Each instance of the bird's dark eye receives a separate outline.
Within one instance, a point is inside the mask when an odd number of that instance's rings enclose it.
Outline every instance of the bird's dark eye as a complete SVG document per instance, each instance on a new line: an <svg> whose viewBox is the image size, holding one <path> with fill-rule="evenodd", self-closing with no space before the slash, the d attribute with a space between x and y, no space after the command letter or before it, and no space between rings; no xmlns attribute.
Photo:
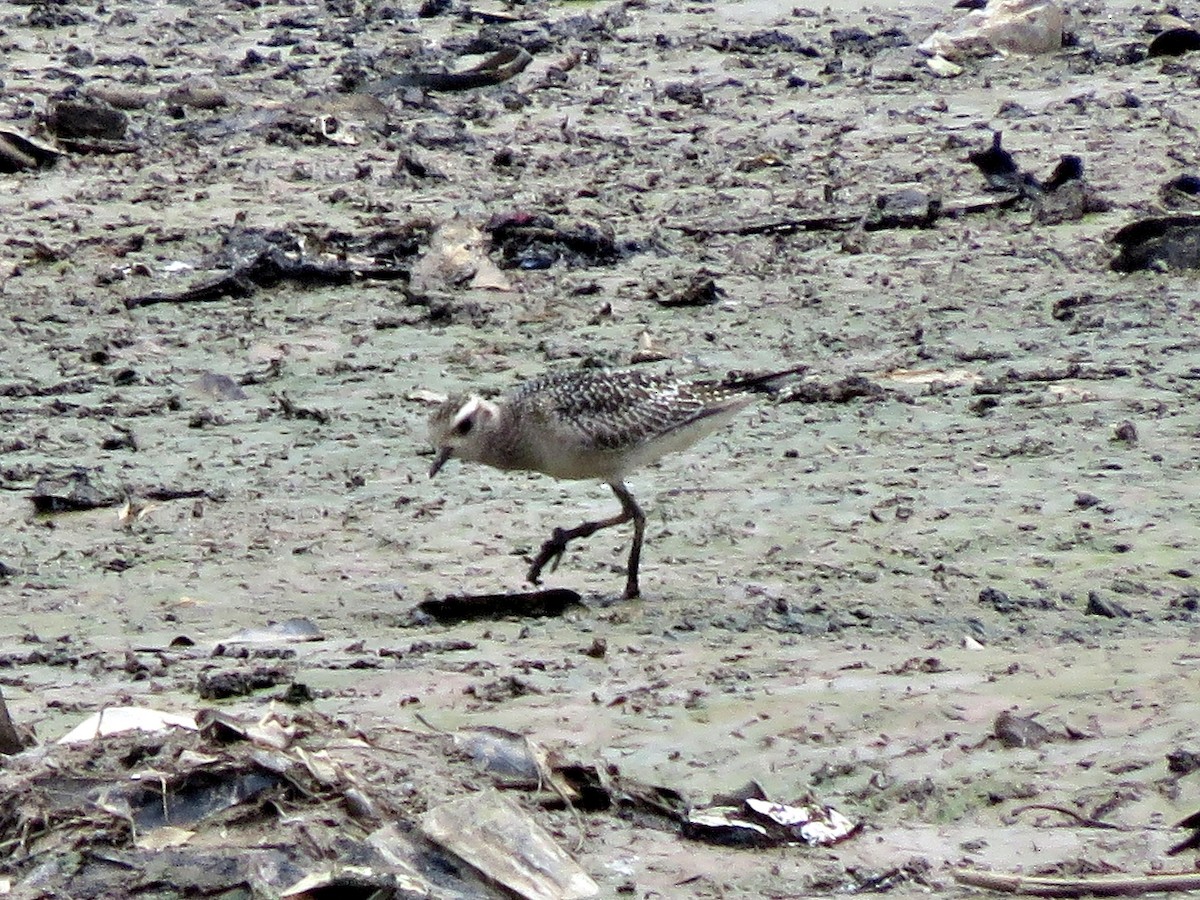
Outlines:
<svg viewBox="0 0 1200 900"><path fill-rule="evenodd" d="M472 416L465 418L454 426L454 432L462 437L466 435L472 430L474 420Z"/></svg>

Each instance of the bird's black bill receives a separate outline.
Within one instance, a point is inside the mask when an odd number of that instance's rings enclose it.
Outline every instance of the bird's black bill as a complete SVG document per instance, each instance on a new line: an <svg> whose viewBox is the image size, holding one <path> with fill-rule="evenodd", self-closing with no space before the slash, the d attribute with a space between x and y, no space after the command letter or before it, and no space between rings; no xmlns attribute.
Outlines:
<svg viewBox="0 0 1200 900"><path fill-rule="evenodd" d="M776 382L795 375L800 375L808 371L809 366L801 364L782 370L760 375L738 375L732 372L721 382L721 386L733 389L769 393L774 393L778 386Z"/></svg>
<svg viewBox="0 0 1200 900"><path fill-rule="evenodd" d="M449 448L442 448L437 451L435 459L429 471L429 477L431 478L435 476L452 456L452 450Z"/></svg>

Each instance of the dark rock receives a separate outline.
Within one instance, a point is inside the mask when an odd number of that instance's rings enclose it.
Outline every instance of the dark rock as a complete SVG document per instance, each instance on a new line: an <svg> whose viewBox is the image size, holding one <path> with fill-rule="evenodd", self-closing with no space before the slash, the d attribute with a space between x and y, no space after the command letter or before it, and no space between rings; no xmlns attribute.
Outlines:
<svg viewBox="0 0 1200 900"><path fill-rule="evenodd" d="M1179 27L1165 30L1154 38L1147 49L1147 55L1151 58L1167 56L1180 56L1186 53L1200 49L1200 33L1190 27Z"/></svg>
<svg viewBox="0 0 1200 900"><path fill-rule="evenodd" d="M1150 217L1138 220L1123 227L1111 239L1119 248L1117 257L1111 262L1111 268L1118 272L1130 272L1147 269L1162 270L1200 268L1200 216L1181 215Z"/></svg>
<svg viewBox="0 0 1200 900"><path fill-rule="evenodd" d="M88 139L121 140L125 138L129 120L126 114L105 104L75 101L59 101L52 106L47 121L47 127L61 139Z"/></svg>
<svg viewBox="0 0 1200 900"><path fill-rule="evenodd" d="M123 493L116 489L95 483L87 471L78 469L64 475L44 475L38 479L30 499L38 513L54 513L83 510L117 505L123 498Z"/></svg>
<svg viewBox="0 0 1200 900"><path fill-rule="evenodd" d="M1169 752L1166 757L1169 771L1177 775L1185 775L1200 769L1200 751L1192 751L1178 748Z"/></svg>
<svg viewBox="0 0 1200 900"><path fill-rule="evenodd" d="M994 722L993 733L1006 747L1036 747L1050 740L1051 734L1045 727L1035 721L1033 717L1020 717L1007 710L1000 713Z"/></svg>
<svg viewBox="0 0 1200 900"><path fill-rule="evenodd" d="M1130 420L1123 420L1116 428L1114 434L1114 440L1122 442L1130 446L1135 445L1139 439L1135 425Z"/></svg>
<svg viewBox="0 0 1200 900"><path fill-rule="evenodd" d="M1103 599L1095 590L1088 593L1088 601L1084 614L1103 616L1109 618L1129 618L1133 615L1122 605L1114 601Z"/></svg>

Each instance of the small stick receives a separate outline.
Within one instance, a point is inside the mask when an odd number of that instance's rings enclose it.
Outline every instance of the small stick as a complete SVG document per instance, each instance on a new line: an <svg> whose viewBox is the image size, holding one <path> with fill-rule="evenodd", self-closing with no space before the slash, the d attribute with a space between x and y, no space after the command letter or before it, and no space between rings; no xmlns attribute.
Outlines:
<svg viewBox="0 0 1200 900"><path fill-rule="evenodd" d="M953 877L959 883L1007 893L1047 897L1080 897L1088 895L1112 897L1130 897L1156 892L1200 890L1200 873L1174 873L1093 878L1059 878L1027 876L969 869L953 870Z"/></svg>

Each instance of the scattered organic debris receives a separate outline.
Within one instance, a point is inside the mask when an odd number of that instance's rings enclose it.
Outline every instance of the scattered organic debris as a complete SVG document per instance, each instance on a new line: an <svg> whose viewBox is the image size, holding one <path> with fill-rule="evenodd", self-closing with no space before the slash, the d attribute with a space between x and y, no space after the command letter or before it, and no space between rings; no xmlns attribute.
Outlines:
<svg viewBox="0 0 1200 900"><path fill-rule="evenodd" d="M1012 208L1026 201L1032 201L1037 221L1047 225L1076 220L1086 214L1108 210L1112 205L1099 196L1084 182L1082 159L1072 155L1063 156L1053 173L1043 182L1030 173L1021 171L1010 153L1001 147L1001 132L996 131L989 149L969 153L969 159L984 175L990 190L1008 194L1001 199L964 203L943 203L942 199L921 189L907 188L878 195L873 206L864 212L794 218L725 225L708 222L700 224L677 224L672 226L687 234L696 236L725 235L791 234L800 232L861 230L867 232L895 229L931 228L941 219L951 219Z"/></svg>
<svg viewBox="0 0 1200 900"><path fill-rule="evenodd" d="M361 849L360 861L384 872L412 875L409 863L419 852L391 864L360 839L321 824L327 816L346 820L352 796L367 797L348 769L364 744L329 720L309 715L272 729L267 721L242 727L218 717L158 716L159 721L182 727L144 731L155 711L108 709L54 745L9 757L0 779L6 801L0 805L0 839L12 842L5 868L20 892L45 878L64 896L124 896L169 874L169 883L178 896L219 893L245 883L254 866L267 860L259 846L265 829L273 833L270 865L255 876L258 885L282 892L306 874L327 869L329 854L343 840ZM221 835L221 864L215 866L204 832ZM368 798L370 808L396 813L382 794ZM81 844L105 849L96 853L64 853L61 848ZM104 723L116 725L121 718L135 730L112 733Z"/></svg>
<svg viewBox="0 0 1200 900"><path fill-rule="evenodd" d="M412 20L415 3L223 4L218 17L199 7L115 2L10 4L4 23L7 127L38 129L42 104L85 103L75 122L63 106L53 149L0 143L7 235L0 245L7 378L0 383L0 485L10 506L0 569L9 614L0 672L20 739L31 722L47 743L3 758L0 890L19 896L513 897L420 833L419 814L494 787L570 853L610 896L782 896L856 890L942 891L946 860L980 859L1002 872L1079 843L1118 863L1179 841L1193 776L1162 755L1187 733L1197 605L1194 497L1185 490L1198 421L1188 278L1114 277L1096 265L1097 232L1163 209L1200 213L1190 151L1192 56L1146 62L1145 15L1104 1L1071 13L1080 35L1050 58L920 59L914 47L930 30L907 9L784 9L766 28L670 3L523 4L512 11L424 0L440 20ZM414 455L424 438L413 387L492 383L574 357L625 362L634 357L724 368L802 357L813 366L786 406L765 406L671 464L683 488L646 471L642 489L667 493L648 527L662 538L663 580L648 603L594 603L580 616L439 622L396 606L446 594L448 574L465 562L484 582L509 548L500 529L442 534L479 500L473 485L427 485ZM810 788L871 810L871 838L824 849L731 850L679 837L693 804L745 766L769 775L786 801ZM77 467L118 488L112 514L28 515L34 482ZM131 704L159 705L200 725L52 743L91 712ZM250 675L265 661L292 674L277 686L192 709L201 672ZM1074 151L1130 211L1124 219L1045 227L1082 208L1080 167L1058 153ZM976 742L1015 697L1056 739ZM990 195L965 154L985 148L1002 126L1015 176ZM177 295L207 283L250 300L122 309L126 295ZM737 797L708 799L739 832L773 831ZM531 214L510 250L482 224L517 211ZM514 476L500 476L492 496L521 515L532 501ZM1084 615L1089 589L1129 606L1133 619ZM123 137L87 135L105 104L127 115ZM1094 831L1131 796L1149 824ZM1060 720L1082 719L1102 743L1060 740ZM516 77L522 54L454 72L518 44L536 58ZM433 80L397 80L383 103L369 79L405 72ZM602 541L589 585L612 566L614 541ZM304 627L241 631L295 614ZM413 721L417 709L450 732L434 736ZM259 239L222 241L230 220ZM397 272L389 283L359 277L373 267ZM319 702L283 708L283 693Z"/></svg>
<svg viewBox="0 0 1200 900"><path fill-rule="evenodd" d="M311 259L301 240L288 232L236 228L224 236L221 249L213 260L214 267L226 269L220 274L200 281L184 291L170 294L156 293L125 298L125 306L131 309L158 303L175 302L197 302L252 295L258 287L271 287L287 279L310 285L347 285L360 278L388 280L409 278L408 267L386 262L365 261L357 264L341 260Z"/></svg>
<svg viewBox="0 0 1200 900"><path fill-rule="evenodd" d="M551 805L559 801L572 810L620 810L622 815L665 819L684 836L713 843L749 847L834 844L854 835L861 826L830 807L810 802L801 805L772 802L755 781L734 795L718 797L701 807L691 807L679 793L669 788L648 785L622 775L614 766L600 766L566 761L557 753L549 752L525 735L495 726L475 727L447 733L418 717L425 725L449 737L456 752L468 758L491 777L496 787L550 792L545 796Z"/></svg>

